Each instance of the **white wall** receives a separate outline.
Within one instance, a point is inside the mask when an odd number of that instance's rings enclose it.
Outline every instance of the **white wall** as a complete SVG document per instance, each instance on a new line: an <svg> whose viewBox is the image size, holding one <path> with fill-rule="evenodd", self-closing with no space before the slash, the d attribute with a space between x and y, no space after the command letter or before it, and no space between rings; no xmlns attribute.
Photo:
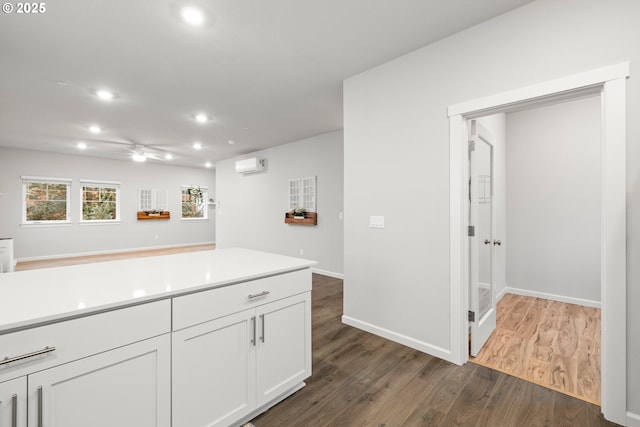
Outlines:
<svg viewBox="0 0 640 427"><path fill-rule="evenodd" d="M522 291L576 303L599 306L600 298L600 119L601 109L600 96L507 114L507 284L518 293Z"/></svg>
<svg viewBox="0 0 640 427"><path fill-rule="evenodd" d="M343 272L343 222L340 218L343 208L343 135L340 130L296 142L218 162L216 166L217 180L217 243L218 247L244 247L315 260L319 262L316 268L328 274L340 277ZM292 225L283 223L288 207L288 179L307 176L317 176L317 204L318 226ZM267 168L265 172L247 175L235 173L235 160L256 156L266 159Z"/></svg>
<svg viewBox="0 0 640 427"><path fill-rule="evenodd" d="M636 24L640 11L640 2L624 0L539 0L344 81L345 230L345 279L344 316L355 320L361 325L445 358L451 347L450 325L449 234L449 135L447 106L630 60L632 72L640 61L640 26ZM640 116L640 78L634 74L627 82L627 165L628 188L627 211L628 381L628 409L640 415L640 370L631 368L633 361L640 359L640 312L635 309L640 303L640 171L640 121L631 119ZM385 215L386 229L372 229L368 227L368 215Z"/></svg>
<svg viewBox="0 0 640 427"><path fill-rule="evenodd" d="M5 193L0 199L0 236L14 238L16 260L34 259L91 253L112 252L128 249L174 246L199 243L210 243L215 241L215 209L209 209L210 221L189 223L180 221L181 207L180 203L181 185L193 185L208 186L212 194L215 190L215 173L211 170L160 165L148 163L141 164L132 162L4 148L0 148L0 193ZM22 188L21 176L63 177L72 179L71 198L72 226L21 227ZM105 225L79 224L80 200L79 179L91 179L121 182L121 223ZM171 220L136 220L138 190L142 188L168 189Z"/></svg>

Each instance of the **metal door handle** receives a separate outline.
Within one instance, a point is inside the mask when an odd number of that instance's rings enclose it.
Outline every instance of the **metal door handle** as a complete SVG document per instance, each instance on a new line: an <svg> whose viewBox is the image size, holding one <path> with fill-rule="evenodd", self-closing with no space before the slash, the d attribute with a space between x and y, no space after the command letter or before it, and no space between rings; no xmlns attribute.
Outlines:
<svg viewBox="0 0 640 427"><path fill-rule="evenodd" d="M256 317L252 315L251 320L253 328L252 338L251 340L251 344L255 346L256 344Z"/></svg>
<svg viewBox="0 0 640 427"><path fill-rule="evenodd" d="M265 318L264 314L261 314L260 316L261 322L262 332L261 330L261 335L260 339L263 344L265 341Z"/></svg>
<svg viewBox="0 0 640 427"><path fill-rule="evenodd" d="M12 397L12 416L11 427L17 427L17 394L13 394Z"/></svg>
<svg viewBox="0 0 640 427"><path fill-rule="evenodd" d="M10 357L6 357L0 361L0 366L18 361L29 358L41 355L55 351L57 349L54 347L48 347L47 345L44 349L21 355L9 358Z"/></svg>
<svg viewBox="0 0 640 427"><path fill-rule="evenodd" d="M37 418L37 427L43 427L43 389L40 385L37 389L37 413L38 411Z"/></svg>
<svg viewBox="0 0 640 427"><path fill-rule="evenodd" d="M493 244L496 245L500 246L501 245L501 241L499 240L494 240Z"/></svg>
<svg viewBox="0 0 640 427"><path fill-rule="evenodd" d="M484 242L485 245L489 244L492 242L488 239L485 239Z"/></svg>

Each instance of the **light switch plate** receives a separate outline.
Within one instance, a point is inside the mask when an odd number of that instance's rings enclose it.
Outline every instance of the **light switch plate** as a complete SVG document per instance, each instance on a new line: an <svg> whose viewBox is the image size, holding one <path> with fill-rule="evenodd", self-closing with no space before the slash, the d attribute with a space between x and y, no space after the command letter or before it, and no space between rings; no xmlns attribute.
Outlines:
<svg viewBox="0 0 640 427"><path fill-rule="evenodd" d="M384 216L370 216L370 220L369 227L372 228L384 228Z"/></svg>

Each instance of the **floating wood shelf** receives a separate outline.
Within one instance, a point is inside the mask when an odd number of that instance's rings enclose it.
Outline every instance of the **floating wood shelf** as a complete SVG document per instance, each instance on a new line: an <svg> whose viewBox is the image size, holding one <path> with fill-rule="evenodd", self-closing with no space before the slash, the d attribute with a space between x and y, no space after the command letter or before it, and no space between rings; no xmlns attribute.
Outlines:
<svg viewBox="0 0 640 427"><path fill-rule="evenodd" d="M304 218L299 218L295 217L290 213L285 213L285 223L288 224L311 225L317 225L317 212L307 212Z"/></svg>
<svg viewBox="0 0 640 427"><path fill-rule="evenodd" d="M147 213L143 211L138 211L137 214L137 219L140 220L160 220L158 219L166 220L170 219L170 212L166 211L161 213Z"/></svg>

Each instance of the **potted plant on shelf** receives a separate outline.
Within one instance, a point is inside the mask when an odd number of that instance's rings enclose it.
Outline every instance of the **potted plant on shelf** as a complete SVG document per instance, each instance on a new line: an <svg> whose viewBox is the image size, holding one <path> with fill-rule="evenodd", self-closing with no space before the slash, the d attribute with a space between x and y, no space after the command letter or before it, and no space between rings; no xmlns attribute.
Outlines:
<svg viewBox="0 0 640 427"><path fill-rule="evenodd" d="M304 219L306 216L306 210L305 208L297 207L292 210L292 216L296 219Z"/></svg>

